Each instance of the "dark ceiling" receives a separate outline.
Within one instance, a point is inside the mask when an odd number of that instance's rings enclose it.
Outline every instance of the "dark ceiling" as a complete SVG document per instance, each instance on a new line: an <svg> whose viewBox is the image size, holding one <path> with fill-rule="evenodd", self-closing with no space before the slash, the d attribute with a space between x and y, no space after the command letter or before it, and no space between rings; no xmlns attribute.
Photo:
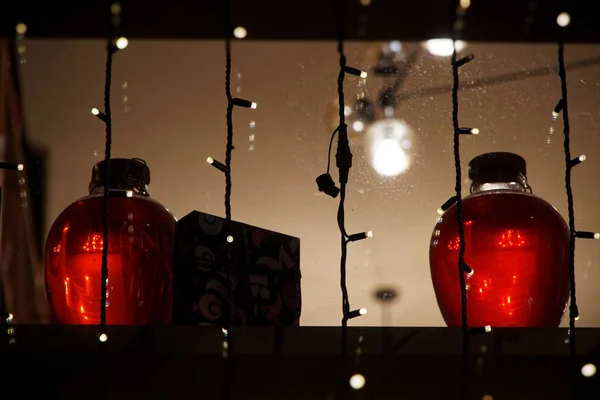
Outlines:
<svg viewBox="0 0 600 400"><path fill-rule="evenodd" d="M466 12L463 39L470 41L493 42L555 42L560 32L568 42L600 42L600 31L597 27L598 4L590 0L567 1L547 0L474 0ZM349 40L379 40L398 39L409 41L451 36L458 0L426 0L410 1L388 0L346 0L345 37ZM336 0L311 0L293 1L271 0L232 0L232 24L244 26L248 32L248 39L261 40L330 40L336 38ZM167 39L215 39L223 37L223 1L172 0L161 2L150 2L138 0L120 1L122 8L122 23L119 34L134 38ZM0 11L0 36L13 37L17 22L26 22L29 37L88 38L105 36L109 19L109 2L94 0L82 2L44 2L27 0L1 2ZM569 12L572 22L568 28L562 29L557 26L556 18L560 12Z"/></svg>

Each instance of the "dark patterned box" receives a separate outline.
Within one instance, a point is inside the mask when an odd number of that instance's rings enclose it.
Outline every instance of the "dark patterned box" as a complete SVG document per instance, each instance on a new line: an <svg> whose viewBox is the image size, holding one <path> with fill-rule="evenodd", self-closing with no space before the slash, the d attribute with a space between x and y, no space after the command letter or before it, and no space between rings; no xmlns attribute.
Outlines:
<svg viewBox="0 0 600 400"><path fill-rule="evenodd" d="M231 233L226 231L224 218L193 211L176 223L176 258L174 276L174 299L173 322L180 325L226 325L226 303L228 282L224 271L229 262L229 246L232 246L231 264L233 287L233 326L298 326L301 311L300 239L290 236L234 221L231 225ZM230 234L234 239L233 244L226 241Z"/></svg>

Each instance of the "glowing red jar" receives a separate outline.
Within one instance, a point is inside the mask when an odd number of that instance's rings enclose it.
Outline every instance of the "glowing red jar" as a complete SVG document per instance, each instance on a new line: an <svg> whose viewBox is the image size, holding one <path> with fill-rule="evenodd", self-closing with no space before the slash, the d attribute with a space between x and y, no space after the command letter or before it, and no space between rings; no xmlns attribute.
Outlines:
<svg viewBox="0 0 600 400"><path fill-rule="evenodd" d="M568 266L569 228L555 208L542 199L532 194L526 178L526 161L519 156L511 153L487 153L474 158L469 165L469 177L471 181L471 194L463 200L463 213L466 246L465 261L474 271L467 276L467 309L469 326L520 327L555 327L559 325L565 310L569 292L568 281ZM461 326L461 294L458 269L459 245L455 203L439 219L431 237L430 256L431 275L438 304L447 326Z"/></svg>
<svg viewBox="0 0 600 400"><path fill-rule="evenodd" d="M150 181L150 170L142 159L111 159L110 164L111 197L109 201L109 244L106 312L108 324L127 325L160 324L170 323L172 312L172 290L174 255L174 235L175 219L166 208L148 196L147 187ZM45 247L45 278L47 295L56 322L64 324L98 324L100 319L101 273L103 238L103 183L104 162L100 162L93 169L88 195L73 203L61 213L50 229Z"/></svg>

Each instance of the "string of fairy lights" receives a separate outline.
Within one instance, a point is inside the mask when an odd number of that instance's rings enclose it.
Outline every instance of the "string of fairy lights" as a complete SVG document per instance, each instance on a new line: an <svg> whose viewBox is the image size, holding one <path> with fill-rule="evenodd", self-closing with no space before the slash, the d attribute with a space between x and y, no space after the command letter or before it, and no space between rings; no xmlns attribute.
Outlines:
<svg viewBox="0 0 600 400"><path fill-rule="evenodd" d="M99 341L104 344L108 338L106 331L107 321L106 312L108 283L109 275L108 263L109 231L109 198L115 196L121 196L132 197L132 191L124 191L114 192L110 190L110 166L112 146L112 123L111 100L112 70L113 56L117 51L125 49L128 44L128 39L124 37L117 37L116 32L121 23L121 7L120 3L116 2L111 4L110 9L107 40L106 45L105 86L104 87L104 110L102 111L97 108L92 108L91 113L105 124L105 153L102 176L103 190L103 239L101 273L100 323L100 328Z"/></svg>
<svg viewBox="0 0 600 400"><path fill-rule="evenodd" d="M232 221L231 207L232 181L231 167L232 163L232 153L235 148L233 144L234 135L233 112L234 107L257 109L257 103L247 100L233 97L231 90L231 73L232 67L231 44L233 36L241 39L246 37L247 33L244 27L233 28L231 20L231 0L223 0L224 10L225 50L225 91L227 102L226 115L227 133L225 157L225 164L209 156L206 161L216 169L224 173L225 179L225 194L224 198L225 214L225 228L228 233L226 239L229 257L225 272L228 281L226 306L227 312L227 320L222 330L222 351L223 357L228 359L227 367L231 368L231 357L233 336L231 330L233 323L234 289L234 284L232 270L234 237L231 233ZM231 373L225 374L230 377Z"/></svg>

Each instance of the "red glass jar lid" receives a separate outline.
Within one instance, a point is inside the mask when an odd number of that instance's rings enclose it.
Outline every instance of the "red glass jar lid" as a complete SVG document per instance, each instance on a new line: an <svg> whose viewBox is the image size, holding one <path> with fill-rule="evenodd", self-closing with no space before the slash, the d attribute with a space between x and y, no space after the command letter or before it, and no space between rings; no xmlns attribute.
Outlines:
<svg viewBox="0 0 600 400"><path fill-rule="evenodd" d="M506 152L493 152L483 154L476 157L470 161L468 172L469 178L474 182L508 182L523 179L526 175L527 171L525 159L517 154Z"/></svg>
<svg viewBox="0 0 600 400"><path fill-rule="evenodd" d="M110 178L109 180L111 189L119 189L123 190L134 189L144 192L147 186L150 182L150 170L145 161L137 158L128 159L124 158L114 158L110 160ZM92 175L89 187L90 194L95 189L104 185L105 161L103 160L96 164L92 170Z"/></svg>

